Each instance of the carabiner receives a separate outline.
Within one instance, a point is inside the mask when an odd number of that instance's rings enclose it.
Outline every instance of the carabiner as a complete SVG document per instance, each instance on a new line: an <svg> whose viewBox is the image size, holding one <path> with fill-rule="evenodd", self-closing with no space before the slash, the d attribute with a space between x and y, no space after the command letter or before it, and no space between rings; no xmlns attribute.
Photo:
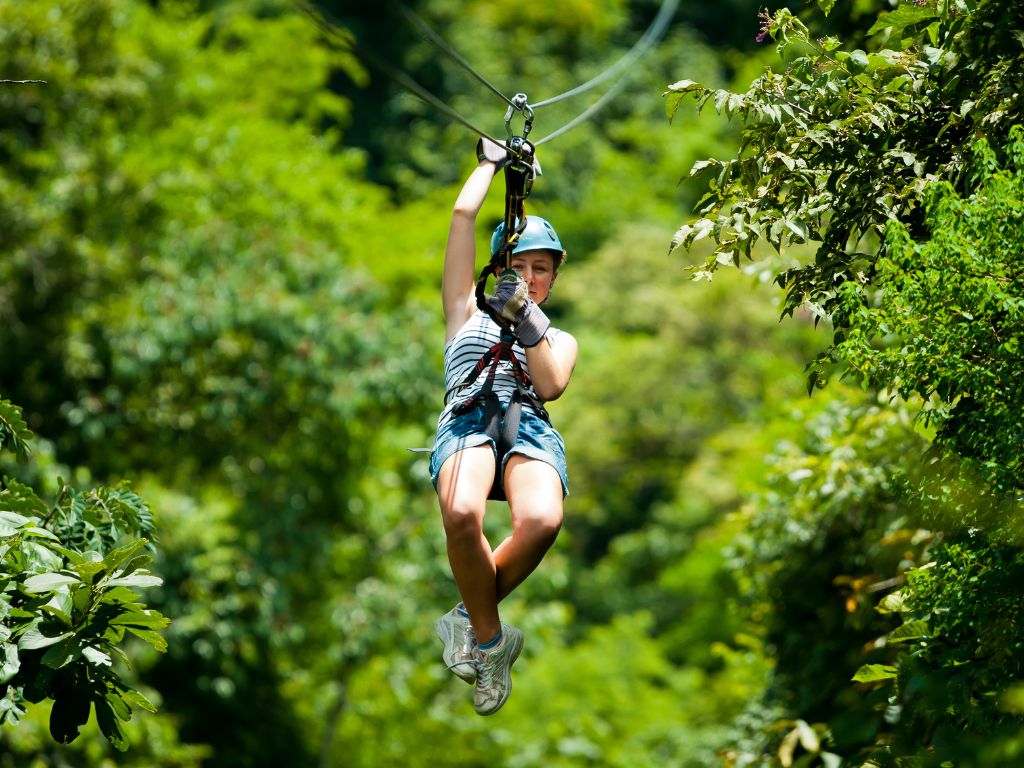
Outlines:
<svg viewBox="0 0 1024 768"><path fill-rule="evenodd" d="M511 125L511 121L515 111L523 112L524 118L524 126L522 138L526 138L532 128L532 124L534 116L533 110L529 107L526 94L521 92L514 95L510 101L511 102L505 114L505 122L508 140L511 140L514 135Z"/></svg>

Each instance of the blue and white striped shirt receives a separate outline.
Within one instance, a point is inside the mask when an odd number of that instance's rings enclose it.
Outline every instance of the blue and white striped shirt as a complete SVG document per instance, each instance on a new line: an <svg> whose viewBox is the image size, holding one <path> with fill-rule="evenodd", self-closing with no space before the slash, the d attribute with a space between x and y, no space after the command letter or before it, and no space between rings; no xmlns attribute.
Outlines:
<svg viewBox="0 0 1024 768"><path fill-rule="evenodd" d="M458 388L485 354L500 340L500 327L483 312L478 310L444 347L444 366L446 389L450 398L438 420L439 429L451 419L453 410L481 390L487 377L487 371L482 372L472 384L462 389ZM514 371L510 361L504 360L499 363L492 389L502 402L509 402L516 388ZM528 372L525 349L517 342L511 347L523 369ZM550 340L554 339L561 331L551 327L545 336ZM524 402L524 407L531 407L528 402ZM535 395L531 385L530 392Z"/></svg>

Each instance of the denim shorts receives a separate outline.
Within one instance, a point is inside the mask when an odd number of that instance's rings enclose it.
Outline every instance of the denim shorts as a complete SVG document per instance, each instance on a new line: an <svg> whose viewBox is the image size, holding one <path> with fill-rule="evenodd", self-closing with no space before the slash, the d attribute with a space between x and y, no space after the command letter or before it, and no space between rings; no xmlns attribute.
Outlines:
<svg viewBox="0 0 1024 768"><path fill-rule="evenodd" d="M518 454L547 463L556 470L560 478L564 497L569 495L564 440L556 429L541 418L530 407L524 406L521 413L520 424L516 442L505 457L505 463L511 455ZM440 470L445 461L459 451L488 443L496 454L495 442L484 431L484 412L482 406L447 421L438 431L430 459L430 473L432 482L436 490Z"/></svg>

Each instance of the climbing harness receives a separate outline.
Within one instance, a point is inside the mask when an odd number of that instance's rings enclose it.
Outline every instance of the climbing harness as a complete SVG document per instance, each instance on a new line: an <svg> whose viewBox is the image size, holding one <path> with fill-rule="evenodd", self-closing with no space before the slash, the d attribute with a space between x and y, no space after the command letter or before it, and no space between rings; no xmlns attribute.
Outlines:
<svg viewBox="0 0 1024 768"><path fill-rule="evenodd" d="M523 368L513 349L515 338L507 326L502 328L500 338L484 355L465 379L446 393L445 404L453 393L472 385L486 369L487 373L481 390L453 409L453 415L457 416L466 414L477 408L482 408L484 433L493 441L496 453L495 474L488 497L492 500L506 500L503 484L503 470L506 456L516 444L524 403L529 404L544 421L550 424L550 417L542 402L532 391L529 375ZM493 387L497 373L503 362L508 362L515 381L516 389L507 405L503 405Z"/></svg>

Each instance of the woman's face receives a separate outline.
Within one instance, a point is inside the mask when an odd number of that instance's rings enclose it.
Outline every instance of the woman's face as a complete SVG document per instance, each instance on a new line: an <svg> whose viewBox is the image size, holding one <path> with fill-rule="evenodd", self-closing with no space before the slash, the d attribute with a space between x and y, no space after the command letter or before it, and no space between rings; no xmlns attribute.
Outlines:
<svg viewBox="0 0 1024 768"><path fill-rule="evenodd" d="M511 262L512 269L517 272L527 285L530 298L536 303L540 304L547 299L556 274L554 266L555 258L550 250L531 250L513 254Z"/></svg>

